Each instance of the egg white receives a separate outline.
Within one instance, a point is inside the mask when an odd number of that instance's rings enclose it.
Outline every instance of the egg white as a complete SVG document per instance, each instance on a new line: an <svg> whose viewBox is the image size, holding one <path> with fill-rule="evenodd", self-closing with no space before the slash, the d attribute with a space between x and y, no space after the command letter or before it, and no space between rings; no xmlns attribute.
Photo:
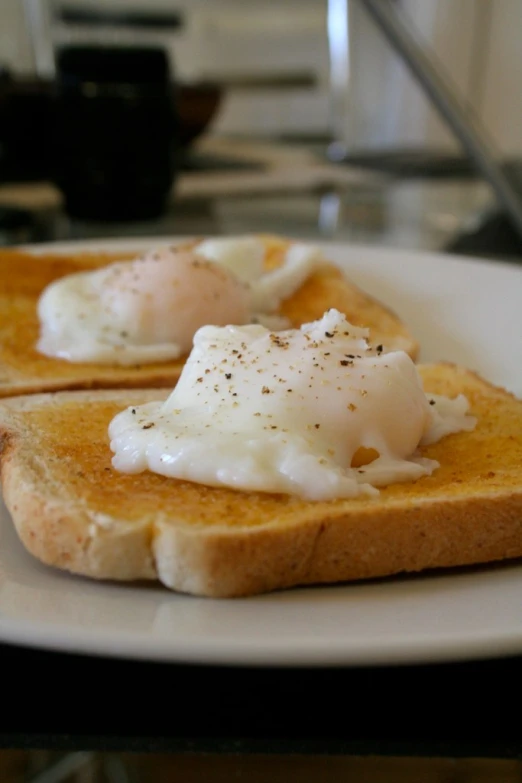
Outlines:
<svg viewBox="0 0 522 783"><path fill-rule="evenodd" d="M323 261L320 253L313 248L298 245L290 249L281 268L264 272L264 247L261 241L252 237L206 239L189 251L171 247L157 249L131 261L118 262L98 270L73 274L54 281L43 292L37 305L41 331L36 350L48 356L69 361L127 365L174 360L189 353L195 332L204 325L262 323L273 328L284 328L290 324L276 312L282 300L290 296Z"/></svg>
<svg viewBox="0 0 522 783"><path fill-rule="evenodd" d="M419 457L416 450L423 439L432 442L451 432L473 428L474 420L467 415L467 401L439 399L434 407L428 401L415 365L406 352L383 353L368 346L368 330L353 327L337 310L329 310L322 319L297 329L274 333L259 325L200 328L195 337L194 346L175 389L165 403L152 403L119 413L109 427L115 469L127 473L150 471L211 486L224 486L244 490L295 494L312 501L377 493L376 488L393 482L412 480L431 473L439 463ZM376 457L363 465L356 459L362 449Z"/></svg>

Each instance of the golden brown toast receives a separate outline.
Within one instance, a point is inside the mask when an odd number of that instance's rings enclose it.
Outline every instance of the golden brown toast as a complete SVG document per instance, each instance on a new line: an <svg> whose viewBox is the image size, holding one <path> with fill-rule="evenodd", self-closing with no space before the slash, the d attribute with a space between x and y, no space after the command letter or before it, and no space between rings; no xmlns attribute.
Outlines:
<svg viewBox="0 0 522 783"><path fill-rule="evenodd" d="M481 563L522 556L522 402L472 373L451 365L440 364L419 367L426 391L450 396L465 393L478 422L474 431L457 433L421 450L424 455L441 462L434 474L412 483L395 484L381 490L379 497L308 503L296 497L213 488L152 474L124 475L112 469L107 428L112 417L126 406L166 397L170 390L68 392L12 398L0 404L0 432L2 436L1 480L6 503L23 545L37 558L51 566L100 579L129 580L158 578L167 586L183 592L221 597L244 596L298 585L363 579L426 569Z"/></svg>
<svg viewBox="0 0 522 783"><path fill-rule="evenodd" d="M174 361L126 367L91 364L74 364L64 360L52 359L37 352L35 347L39 333L37 301L44 288L55 279L75 272L93 269L129 257L133 254L102 254L86 253L71 255L48 254L39 256L13 250L0 250L0 397L62 389L173 387L184 365L184 358ZM387 347L406 350L414 360L418 350L418 344L398 317L383 305L357 288L333 265L312 275L302 287L282 304L280 313L289 318L293 328L321 317L328 308L333 307L344 313L351 323L370 328L370 337L374 343L384 343ZM280 264L290 244L289 240L262 236L267 248L267 267L272 268Z"/></svg>

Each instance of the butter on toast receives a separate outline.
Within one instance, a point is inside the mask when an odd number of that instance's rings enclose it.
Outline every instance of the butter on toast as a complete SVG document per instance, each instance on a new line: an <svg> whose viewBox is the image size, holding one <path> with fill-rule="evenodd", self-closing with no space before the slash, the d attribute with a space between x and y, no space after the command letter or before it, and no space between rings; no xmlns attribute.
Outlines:
<svg viewBox="0 0 522 783"><path fill-rule="evenodd" d="M36 351L39 328L36 303L44 288L55 279L76 272L95 269L115 261L132 257L135 253L103 254L85 253L73 255L49 254L37 256L13 250L0 250L0 397L57 390L108 388L140 388L173 386L181 373L185 359L127 367L96 364L78 364L45 356ZM321 317L328 308L333 307L345 313L351 324L369 327L371 341L384 344L391 349L405 350L415 360L418 350L418 344L400 319L385 306L363 292L353 284L333 264L312 275L296 293L283 302L279 312L290 320L293 328ZM290 245L290 240L262 236L266 246L266 265L271 268L280 264Z"/></svg>
<svg viewBox="0 0 522 783"><path fill-rule="evenodd" d="M303 584L334 583L430 569L483 563L522 556L522 402L470 372L449 364L419 366L426 392L455 396L464 393L478 422L474 431L457 433L422 449L423 455L440 461L440 467L430 477L381 489L379 497L310 503L294 497L207 487L150 473L123 475L112 469L107 428L112 417L126 406L166 397L168 390L75 391L11 398L0 403L1 479L5 500L21 540L30 553L48 565L93 578L119 580L158 579L170 588L183 592L216 597L246 596Z"/></svg>

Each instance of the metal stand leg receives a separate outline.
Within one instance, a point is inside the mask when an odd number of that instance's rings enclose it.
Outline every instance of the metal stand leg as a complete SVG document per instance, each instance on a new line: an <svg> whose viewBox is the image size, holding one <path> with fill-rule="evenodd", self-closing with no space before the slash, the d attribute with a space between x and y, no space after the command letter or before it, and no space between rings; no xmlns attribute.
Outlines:
<svg viewBox="0 0 522 783"><path fill-rule="evenodd" d="M366 11L407 66L429 100L461 144L478 170L493 189L499 203L506 213L516 231L522 238L522 200L497 162L493 145L476 117L471 117L464 112L459 98L437 62L434 55L421 46L402 18L401 13L391 0L328 0L328 38L331 64L330 68L334 127L338 131L339 117L342 112L342 100L348 100L349 66L348 58L349 48L349 27L348 10L350 2L359 2Z"/></svg>
<svg viewBox="0 0 522 783"><path fill-rule="evenodd" d="M494 191L500 204L504 208L515 228L522 237L522 201L497 162L492 143L487 137L477 118L470 117L462 109L460 100L449 83L443 76L432 55L422 48L401 18L401 14L389 0L359 0L410 70L435 108L460 142L478 169Z"/></svg>
<svg viewBox="0 0 522 783"><path fill-rule="evenodd" d="M72 775L75 783L85 783L88 779L90 783L134 783L136 777L126 767L122 760L117 755L109 754L100 754L92 752L78 752L67 754L43 770L26 779L26 783L63 783L70 780Z"/></svg>
<svg viewBox="0 0 522 783"><path fill-rule="evenodd" d="M91 764L96 754L87 752L79 752L77 753L71 753L64 756L45 770L31 777L28 783L61 783L71 775L83 769L89 764Z"/></svg>

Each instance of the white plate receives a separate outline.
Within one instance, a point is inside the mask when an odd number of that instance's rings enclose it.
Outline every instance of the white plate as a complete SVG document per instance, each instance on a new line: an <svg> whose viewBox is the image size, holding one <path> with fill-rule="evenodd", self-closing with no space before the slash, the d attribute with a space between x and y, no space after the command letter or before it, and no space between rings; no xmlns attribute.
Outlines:
<svg viewBox="0 0 522 783"><path fill-rule="evenodd" d="M180 596L155 586L127 586L94 583L46 568L27 555L18 542L5 508L0 507L0 640L53 649L167 661L237 664L304 665L366 665L450 660L522 653L522 565L512 564L344 586L299 589L247 599L217 600ZM442 255L380 250L324 243L326 255L344 265L354 281L398 311L422 343L422 361L450 360L477 370L488 379L522 396L522 269L494 262L464 260ZM156 240L116 243L116 247L140 248L160 243ZM96 247L93 243L77 243L74 248ZM63 244L52 250L67 249Z"/></svg>

